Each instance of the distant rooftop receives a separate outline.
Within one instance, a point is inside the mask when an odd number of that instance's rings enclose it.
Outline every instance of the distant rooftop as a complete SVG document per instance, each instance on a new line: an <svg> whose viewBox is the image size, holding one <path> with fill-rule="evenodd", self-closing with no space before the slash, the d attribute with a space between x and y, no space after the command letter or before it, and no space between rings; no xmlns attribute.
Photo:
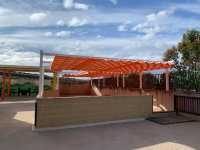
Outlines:
<svg viewBox="0 0 200 150"><path fill-rule="evenodd" d="M29 72L39 72L40 71L40 67L38 66L27 66L13 65L4 65L0 64L0 70L2 70L6 69L6 71L11 71L12 72L16 71ZM45 72L54 72L50 70L51 69L45 68Z"/></svg>

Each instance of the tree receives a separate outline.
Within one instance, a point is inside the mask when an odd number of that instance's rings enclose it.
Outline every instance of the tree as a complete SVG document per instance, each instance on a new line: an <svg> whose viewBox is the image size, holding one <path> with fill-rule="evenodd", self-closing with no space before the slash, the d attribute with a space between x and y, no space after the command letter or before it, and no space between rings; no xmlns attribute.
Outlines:
<svg viewBox="0 0 200 150"><path fill-rule="evenodd" d="M173 61L174 63L174 68L180 71L181 70L183 70L181 63L179 60L179 53L177 47L173 45L171 48L167 49L163 56L163 61Z"/></svg>
<svg viewBox="0 0 200 150"><path fill-rule="evenodd" d="M173 46L164 53L163 58L164 61L169 61L173 60L174 62L174 68L178 71L177 75L176 80L180 79L177 85L180 84L183 89L199 91L200 89L199 85L200 83L199 79L200 63L200 31L198 31L194 29L190 30L188 30L183 34L181 42L179 42L177 46Z"/></svg>
<svg viewBox="0 0 200 150"><path fill-rule="evenodd" d="M190 30L188 30L183 34L182 41L178 43L177 47L175 46L173 46L164 53L163 58L164 61L169 61L173 60L175 65L174 68L178 70L179 71L187 70L194 71L200 70L200 31L198 31L194 29Z"/></svg>

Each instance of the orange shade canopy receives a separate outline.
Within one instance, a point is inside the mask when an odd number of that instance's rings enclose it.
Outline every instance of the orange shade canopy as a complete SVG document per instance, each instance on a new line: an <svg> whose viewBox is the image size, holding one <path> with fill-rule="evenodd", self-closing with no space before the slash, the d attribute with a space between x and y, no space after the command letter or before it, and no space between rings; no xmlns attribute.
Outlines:
<svg viewBox="0 0 200 150"><path fill-rule="evenodd" d="M57 56L56 54L52 63L51 68L52 71L59 71L57 72L64 70L80 70L83 72L72 74L66 74L62 76L69 77L97 77L114 75L121 74L126 74L136 72L148 71L155 70L171 68L175 67L174 66L173 62L155 61L151 61L127 59L104 58L94 57L77 56L71 55Z"/></svg>

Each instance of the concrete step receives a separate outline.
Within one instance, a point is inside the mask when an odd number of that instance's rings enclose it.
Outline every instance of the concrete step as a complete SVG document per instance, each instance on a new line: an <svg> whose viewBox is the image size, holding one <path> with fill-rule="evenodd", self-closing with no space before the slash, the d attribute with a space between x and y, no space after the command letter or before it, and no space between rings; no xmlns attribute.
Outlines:
<svg viewBox="0 0 200 150"><path fill-rule="evenodd" d="M169 111L165 112L153 112L153 113L150 117L154 118L165 117L173 117L177 116L177 115L176 111Z"/></svg>

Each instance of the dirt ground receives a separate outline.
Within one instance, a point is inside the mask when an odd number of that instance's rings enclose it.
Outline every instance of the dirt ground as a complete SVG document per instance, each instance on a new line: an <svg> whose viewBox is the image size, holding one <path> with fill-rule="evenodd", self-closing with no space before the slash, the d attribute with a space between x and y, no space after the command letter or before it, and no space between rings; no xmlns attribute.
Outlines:
<svg viewBox="0 0 200 150"><path fill-rule="evenodd" d="M135 149L150 150L155 150L182 149L180 150L200 149L200 122L178 123L180 124L163 125L157 124L146 120L126 123L122 123L79 128L72 129L68 129L52 131L36 132L31 132L31 127L33 123L34 117L34 106L35 102L34 97L18 97L16 98L7 99L3 102L0 102L0 150L70 150L131 150Z"/></svg>

